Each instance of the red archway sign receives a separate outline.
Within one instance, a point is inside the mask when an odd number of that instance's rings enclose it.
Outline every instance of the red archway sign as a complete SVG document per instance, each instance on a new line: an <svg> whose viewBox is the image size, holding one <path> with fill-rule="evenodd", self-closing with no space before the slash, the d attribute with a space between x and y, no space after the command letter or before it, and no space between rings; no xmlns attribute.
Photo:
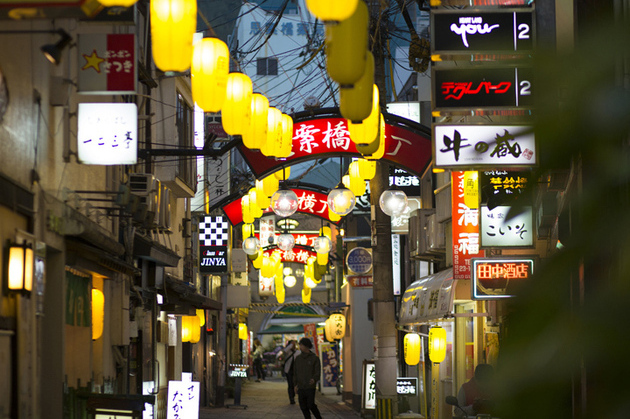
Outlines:
<svg viewBox="0 0 630 419"><path fill-rule="evenodd" d="M297 212L315 216L322 218L330 223L337 224L337 222L330 220L327 201L327 195L320 192L306 189L296 188L291 188L296 194L298 198L298 208ZM236 197L227 201L226 205L220 205L223 211L233 227L243 222L241 203L242 197ZM273 213L271 208L267 208L263 213Z"/></svg>
<svg viewBox="0 0 630 419"><path fill-rule="evenodd" d="M256 177L260 178L286 166L308 160L339 156L361 156L350 138L346 119L340 117L337 109L325 109L312 113L302 112L294 115L294 129L292 150L292 155L285 159L278 160L264 156L259 152L252 151L242 145L238 148ZM396 166L420 177L431 162L432 155L431 132L429 128L406 119L389 114L383 113L385 121L385 152L382 159Z"/></svg>

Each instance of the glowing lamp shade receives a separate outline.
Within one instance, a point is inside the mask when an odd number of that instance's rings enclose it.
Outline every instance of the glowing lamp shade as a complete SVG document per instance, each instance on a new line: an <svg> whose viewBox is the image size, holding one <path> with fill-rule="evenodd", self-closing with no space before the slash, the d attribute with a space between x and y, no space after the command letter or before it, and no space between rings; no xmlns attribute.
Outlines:
<svg viewBox="0 0 630 419"><path fill-rule="evenodd" d="M221 111L222 117L221 117L223 129L230 135L242 135L251 122L251 104L253 92L253 85L251 79L246 75L242 73L231 73L227 76L226 99Z"/></svg>
<svg viewBox="0 0 630 419"><path fill-rule="evenodd" d="M314 288L318 285L317 284L312 278L305 276L304 279L304 286L310 289Z"/></svg>
<svg viewBox="0 0 630 419"><path fill-rule="evenodd" d="M248 338L248 328L246 324L244 323L239 323L239 339L243 340L247 340Z"/></svg>
<svg viewBox="0 0 630 419"><path fill-rule="evenodd" d="M274 213L280 217L289 217L297 211L298 207L298 200L297 196L294 191L288 189L280 189L274 193L271 199L271 207Z"/></svg>
<svg viewBox="0 0 630 419"><path fill-rule="evenodd" d="M332 339L337 340L341 339L345 336L346 326L346 319L344 315L339 313L331 314L327 321L325 326L326 334L330 336Z"/></svg>
<svg viewBox="0 0 630 419"><path fill-rule="evenodd" d="M282 123L281 144L276 156L279 158L285 158L289 157L292 151L293 129L293 121L292 117L286 114L282 114Z"/></svg>
<svg viewBox="0 0 630 419"><path fill-rule="evenodd" d="M328 237L321 235L313 240L313 247L316 252L316 253L320 254L321 253L326 253L326 254L330 252L332 248L332 243L331 241Z"/></svg>
<svg viewBox="0 0 630 419"><path fill-rule="evenodd" d="M354 12L360 2L357 0L346 0L342 1L328 0L307 0L306 5L311 14L323 21L341 21L350 17Z"/></svg>
<svg viewBox="0 0 630 419"><path fill-rule="evenodd" d="M288 275L284 277L284 285L289 288L291 288L296 285L297 280L295 276L291 275Z"/></svg>
<svg viewBox="0 0 630 419"><path fill-rule="evenodd" d="M367 51L365 69L360 79L354 83L353 87L340 87L339 92L339 107L341 115L348 120L358 123L368 118L372 111L373 103L374 67L374 58L371 52Z"/></svg>
<svg viewBox="0 0 630 419"><path fill-rule="evenodd" d="M201 327L205 326L206 322L205 315L205 310L201 309L197 309L196 312L196 314L200 321L200 327Z"/></svg>
<svg viewBox="0 0 630 419"><path fill-rule="evenodd" d="M251 211L250 199L250 195L246 195L241 198L241 209L244 223L251 224L253 223L255 219L254 216Z"/></svg>
<svg viewBox="0 0 630 419"><path fill-rule="evenodd" d="M100 0L97 2L106 7L130 7L134 5L138 0Z"/></svg>
<svg viewBox="0 0 630 419"><path fill-rule="evenodd" d="M446 330L441 327L432 327L429 331L428 343L429 347L429 357L432 362L436 363L440 363L445 360L446 352Z"/></svg>
<svg viewBox="0 0 630 419"><path fill-rule="evenodd" d="M200 338L200 321L199 317L195 315L196 316L182 316L182 342L186 342L195 343L199 342Z"/></svg>
<svg viewBox="0 0 630 419"><path fill-rule="evenodd" d="M325 39L326 66L330 78L344 87L354 85L365 72L368 41L368 8L365 2L360 1L353 14L348 18L337 24L331 24L325 25L326 34ZM336 3L346 3L346 1L337 1Z"/></svg>
<svg viewBox="0 0 630 419"><path fill-rule="evenodd" d="M269 197L273 196L274 193L278 190L279 186L279 182L278 178L274 175L271 175L266 177L262 180L264 193Z"/></svg>
<svg viewBox="0 0 630 419"><path fill-rule="evenodd" d="M259 241L258 238L252 236L247 238L243 242L242 248L246 254L251 255L257 254L261 246Z"/></svg>
<svg viewBox="0 0 630 419"><path fill-rule="evenodd" d="M380 103L379 105L380 96L378 88L376 84L372 84L371 93L372 91L372 106L368 117L357 123L348 120L348 132L349 130L351 140L358 145L363 146L363 149L357 148L363 155L371 154L378 149L378 144L374 145L374 141L378 139L380 114ZM366 152L366 146L372 145L368 152Z"/></svg>
<svg viewBox="0 0 630 419"><path fill-rule="evenodd" d="M8 287L9 291L15 291L28 293L32 292L34 259L33 250L31 246L25 243L21 244L11 244L9 248L8 269Z"/></svg>
<svg viewBox="0 0 630 419"><path fill-rule="evenodd" d="M102 291L93 287L92 292L92 300L91 304L92 314L92 340L97 340L102 336L104 327L104 295Z"/></svg>
<svg viewBox="0 0 630 419"><path fill-rule="evenodd" d="M336 223L337 222L341 220L341 215L337 214L332 211L330 207L328 209L328 219L331 221Z"/></svg>
<svg viewBox="0 0 630 419"><path fill-rule="evenodd" d="M329 254L327 253L317 253L317 264L324 267L328 264L329 258Z"/></svg>
<svg viewBox="0 0 630 419"><path fill-rule="evenodd" d="M327 342L333 342L334 340L334 338L330 335L329 334L329 329L328 325L330 321L330 318L328 318L327 320L326 318L324 329L324 336Z"/></svg>
<svg viewBox="0 0 630 419"><path fill-rule="evenodd" d="M197 0L150 0L150 14L153 60L158 68L163 71L183 72L190 68L193 53L193 36L196 30L197 18Z"/></svg>
<svg viewBox="0 0 630 419"><path fill-rule="evenodd" d="M242 232L243 240L244 240L250 237L254 236L254 225L252 224L246 224L246 223L242 225Z"/></svg>
<svg viewBox="0 0 630 419"><path fill-rule="evenodd" d="M356 200L355 196L349 189L343 188L334 188L328 195L327 201L329 209L333 212L341 216L344 216L350 213L354 208Z"/></svg>
<svg viewBox="0 0 630 419"><path fill-rule="evenodd" d="M284 251L287 251L292 250L295 244L295 239L293 235L289 233L283 233L278 236L277 243L278 248L279 248Z"/></svg>
<svg viewBox="0 0 630 419"><path fill-rule="evenodd" d="M420 358L420 336L415 333L407 333L404 338L404 356L405 362L409 365L418 365Z"/></svg>
<svg viewBox="0 0 630 419"><path fill-rule="evenodd" d="M227 85L227 81L229 70L229 51L227 46L224 42L217 38L204 38L195 44L193 48L193 55L191 67L191 84L193 99L201 109L207 112L219 112L222 108L226 98Z"/></svg>
<svg viewBox="0 0 630 419"><path fill-rule="evenodd" d="M260 150L263 155L270 157L276 157L281 147L282 137L282 112L278 109L274 107L269 107L268 112L267 138Z"/></svg>
<svg viewBox="0 0 630 419"><path fill-rule="evenodd" d="M388 189L381 194L379 201L379 205L381 209L386 215L393 216L397 216L403 214L407 208L408 204L408 200L406 195L403 191L394 189Z"/></svg>
<svg viewBox="0 0 630 419"><path fill-rule="evenodd" d="M262 268L263 260L263 250L261 249L259 249L257 254L255 258L253 259L252 260L253 267L260 270Z"/></svg>
<svg viewBox="0 0 630 419"><path fill-rule="evenodd" d="M242 134L243 144L248 148L252 150L260 150L263 146L267 138L268 115L269 105L268 99L264 96L255 92L252 96L250 107L251 111L251 120L249 125L246 130Z"/></svg>

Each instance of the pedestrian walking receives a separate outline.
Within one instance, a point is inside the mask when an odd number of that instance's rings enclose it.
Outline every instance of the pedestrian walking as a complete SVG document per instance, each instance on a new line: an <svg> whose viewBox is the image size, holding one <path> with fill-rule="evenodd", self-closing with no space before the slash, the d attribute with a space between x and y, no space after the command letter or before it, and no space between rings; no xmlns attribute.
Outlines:
<svg viewBox="0 0 630 419"><path fill-rule="evenodd" d="M262 365L263 365L263 354L264 350L262 344L258 339L254 339L253 365L257 378L256 382L260 382L261 378L264 381L265 377Z"/></svg>
<svg viewBox="0 0 630 419"><path fill-rule="evenodd" d="M320 359L311 350L313 345L310 339L306 338L302 338L299 342L299 346L300 354L294 358L293 365L293 377L298 396L299 404L305 419L311 419L311 411L316 419L321 419L321 415L315 402L316 385L320 378Z"/></svg>
<svg viewBox="0 0 630 419"><path fill-rule="evenodd" d="M291 339L286 346L282 351L284 356L283 373L287 380L288 392L289 399L291 404L295 404L295 383L293 378L294 364L295 357L301 353L299 349L297 349L297 341Z"/></svg>

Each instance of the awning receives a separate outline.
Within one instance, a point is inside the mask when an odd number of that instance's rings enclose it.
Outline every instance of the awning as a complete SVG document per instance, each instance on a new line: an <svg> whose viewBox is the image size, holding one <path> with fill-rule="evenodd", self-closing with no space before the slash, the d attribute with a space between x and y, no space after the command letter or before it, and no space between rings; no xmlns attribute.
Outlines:
<svg viewBox="0 0 630 419"><path fill-rule="evenodd" d="M453 270L451 268L422 278L410 284L403 294L399 317L399 325L405 325L418 324L442 318L452 313L453 307L453 300L455 289L455 282L453 279Z"/></svg>
<svg viewBox="0 0 630 419"><path fill-rule="evenodd" d="M171 277L170 275L165 275L166 290L165 303L160 306L161 311L173 314L188 314L194 309L217 310L222 310L222 303L205 296L198 293L197 290L193 285Z"/></svg>
<svg viewBox="0 0 630 419"><path fill-rule="evenodd" d="M258 332L258 334L299 334L304 333L304 329L303 325L273 325L262 331Z"/></svg>

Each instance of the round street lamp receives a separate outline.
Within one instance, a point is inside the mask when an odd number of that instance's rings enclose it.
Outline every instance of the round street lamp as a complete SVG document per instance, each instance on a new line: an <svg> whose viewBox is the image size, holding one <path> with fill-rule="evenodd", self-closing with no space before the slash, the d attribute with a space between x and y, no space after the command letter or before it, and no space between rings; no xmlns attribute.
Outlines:
<svg viewBox="0 0 630 419"><path fill-rule="evenodd" d="M321 253L329 253L332 247L332 245L331 241L328 237L324 236L319 236L314 240L313 247L316 252L316 253L320 254Z"/></svg>
<svg viewBox="0 0 630 419"><path fill-rule="evenodd" d="M406 210L408 203L407 196L403 191L395 189L388 189L382 193L379 200L379 204L381 209L386 215L393 216L397 216L402 214Z"/></svg>
<svg viewBox="0 0 630 419"><path fill-rule="evenodd" d="M283 187L274 193L271 199L271 206L274 213L280 217L288 217L292 215L297 211L298 207L298 200L297 196L293 190Z"/></svg>
<svg viewBox="0 0 630 419"><path fill-rule="evenodd" d="M292 249L294 247L295 243L295 239L293 235L289 233L283 233L278 236L277 241L277 247L284 251L288 251Z"/></svg>
<svg viewBox="0 0 630 419"><path fill-rule="evenodd" d="M327 201L328 205L332 212L340 216L344 216L350 213L354 208L356 200L355 195L348 189L342 187L338 187L330 191L328 195Z"/></svg>
<svg viewBox="0 0 630 419"><path fill-rule="evenodd" d="M245 253L249 255L253 255L257 253L260 248L260 242L257 238L252 236L253 237L249 237L243 241L243 245L242 246Z"/></svg>

